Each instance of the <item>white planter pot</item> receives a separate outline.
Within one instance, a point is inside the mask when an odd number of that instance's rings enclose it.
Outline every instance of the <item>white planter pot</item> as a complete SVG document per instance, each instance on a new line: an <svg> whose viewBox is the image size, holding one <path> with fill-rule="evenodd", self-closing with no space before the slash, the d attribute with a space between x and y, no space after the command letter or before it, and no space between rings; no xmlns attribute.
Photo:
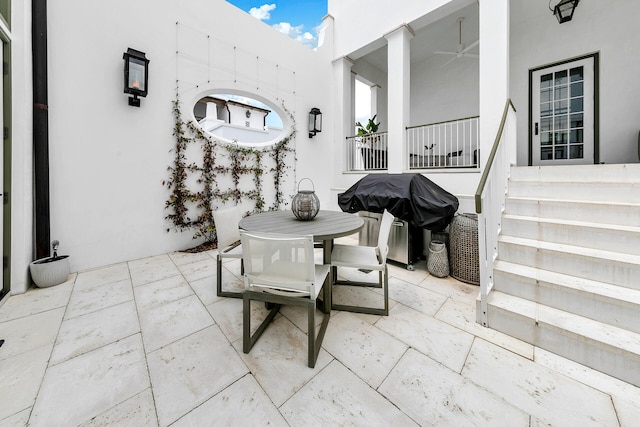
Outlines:
<svg viewBox="0 0 640 427"><path fill-rule="evenodd" d="M63 256L44 258L34 261L30 265L30 271L33 282L40 288L44 288L54 286L65 282L70 273L69 255Z"/></svg>

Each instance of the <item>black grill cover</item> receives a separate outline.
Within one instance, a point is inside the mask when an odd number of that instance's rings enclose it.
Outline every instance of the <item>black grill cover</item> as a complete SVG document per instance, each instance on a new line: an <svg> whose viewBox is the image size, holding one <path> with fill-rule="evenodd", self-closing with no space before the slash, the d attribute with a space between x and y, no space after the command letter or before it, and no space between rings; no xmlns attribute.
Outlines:
<svg viewBox="0 0 640 427"><path fill-rule="evenodd" d="M441 231L449 224L458 208L459 202L455 196L443 189L421 174L370 174L361 179L345 192L338 195L338 203L342 211L350 213L365 211L381 213L386 209L396 217L406 221L416 226L433 231Z"/></svg>

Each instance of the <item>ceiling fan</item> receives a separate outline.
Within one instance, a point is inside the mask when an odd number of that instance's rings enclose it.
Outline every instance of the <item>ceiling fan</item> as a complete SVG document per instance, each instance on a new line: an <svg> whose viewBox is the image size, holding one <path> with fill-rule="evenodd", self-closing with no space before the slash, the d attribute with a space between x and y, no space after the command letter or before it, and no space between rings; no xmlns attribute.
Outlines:
<svg viewBox="0 0 640 427"><path fill-rule="evenodd" d="M433 53L438 54L451 55L455 56L441 66L444 67L453 61L457 59L462 57L479 58L478 54L469 53L469 51L475 47L479 44L479 40L475 41L468 46L466 46L462 41L462 22L465 18L458 18L459 30L459 42L457 50L455 52L445 51L436 51Z"/></svg>

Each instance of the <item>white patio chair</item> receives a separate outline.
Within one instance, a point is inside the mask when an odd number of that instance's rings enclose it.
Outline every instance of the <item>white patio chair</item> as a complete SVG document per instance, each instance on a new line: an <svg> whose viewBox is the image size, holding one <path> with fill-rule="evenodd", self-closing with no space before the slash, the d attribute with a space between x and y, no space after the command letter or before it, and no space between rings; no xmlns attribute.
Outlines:
<svg viewBox="0 0 640 427"><path fill-rule="evenodd" d="M238 259L242 260L242 248L240 244L240 234L238 225L242 217L240 207L236 206L231 208L221 209L213 212L213 216L218 240L217 271L217 296L222 297L242 298L242 292L238 292L226 291L222 289L222 263L223 259Z"/></svg>
<svg viewBox="0 0 640 427"><path fill-rule="evenodd" d="M316 327L315 319L316 307L316 299L324 287L324 300L328 301L330 265L315 265L313 236L299 236L240 231L243 250L244 272L243 317L243 352L248 353L278 312L281 305L293 305L306 307L308 318L308 367L314 368L330 316L330 311L327 306L317 338L315 333ZM252 300L261 301L273 307L252 336L251 334L251 309L250 305Z"/></svg>
<svg viewBox="0 0 640 427"><path fill-rule="evenodd" d="M377 243L376 247L365 246L336 244L333 248L331 256L332 275L335 284L355 286L370 286L383 288L384 298L384 308L379 308L362 306L344 305L332 303L332 309L348 311L367 314L388 315L388 271L387 266L388 242L390 232L394 217L392 214L385 210L383 214ZM350 281L337 281L337 271L338 267L360 269L378 271L378 283Z"/></svg>

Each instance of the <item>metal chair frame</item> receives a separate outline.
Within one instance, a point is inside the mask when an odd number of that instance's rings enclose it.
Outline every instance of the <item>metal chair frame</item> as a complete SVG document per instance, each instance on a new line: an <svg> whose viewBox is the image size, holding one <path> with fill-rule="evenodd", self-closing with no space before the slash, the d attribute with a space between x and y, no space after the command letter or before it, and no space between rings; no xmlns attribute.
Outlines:
<svg viewBox="0 0 640 427"><path fill-rule="evenodd" d="M332 301L332 309L347 311L366 314L383 315L388 316L389 301L387 256L388 252L388 240L392 224L394 220L394 216L385 209L380 228L380 233L378 237L378 246L374 247L343 245L334 245L332 252L332 261L331 259L333 284L338 285L359 286L383 288L384 307L382 308L339 304ZM342 281L338 280L337 269L340 267L347 268L366 269L378 271L378 283L351 281ZM353 258L363 256L362 260L356 260ZM375 255L376 262L373 261ZM366 257L370 261L365 261Z"/></svg>

